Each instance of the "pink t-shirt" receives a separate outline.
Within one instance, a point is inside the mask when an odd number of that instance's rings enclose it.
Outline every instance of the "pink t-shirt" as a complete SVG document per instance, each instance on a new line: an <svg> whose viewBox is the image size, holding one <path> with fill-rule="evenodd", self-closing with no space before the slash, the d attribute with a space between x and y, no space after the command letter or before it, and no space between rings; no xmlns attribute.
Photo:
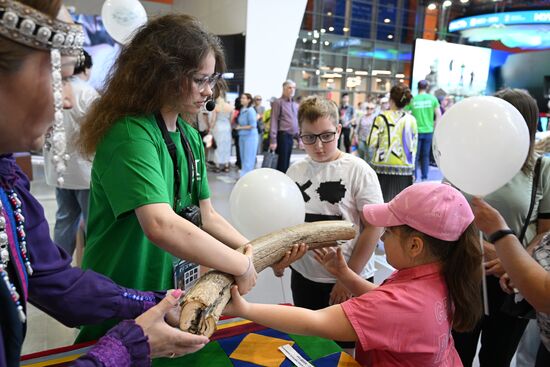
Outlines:
<svg viewBox="0 0 550 367"><path fill-rule="evenodd" d="M432 263L394 272L380 287L359 297L353 298L341 304L359 339L356 351L356 359L364 366L387 366L458 367L462 366L451 335L451 307L449 303L447 287L440 269L440 263Z"/></svg>

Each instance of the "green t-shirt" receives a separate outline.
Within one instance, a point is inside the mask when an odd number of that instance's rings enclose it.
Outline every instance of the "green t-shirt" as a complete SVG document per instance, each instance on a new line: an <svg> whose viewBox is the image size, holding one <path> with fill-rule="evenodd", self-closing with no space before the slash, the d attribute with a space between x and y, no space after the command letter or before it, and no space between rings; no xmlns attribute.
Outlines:
<svg viewBox="0 0 550 367"><path fill-rule="evenodd" d="M148 240L141 227L134 210L144 205L156 203L169 203L173 208L174 194L174 179L173 164L167 148L153 115L123 118L115 123L105 136L98 146L96 155L93 162L86 244L82 267L104 274L120 285L141 290L164 290L173 288L173 256ZM198 132L192 127L178 118L178 123L189 141L197 167L197 180L193 184L192 196L188 192L188 165L178 132L170 133L176 147L181 176L181 204L178 210L192 203L197 205L200 200L210 197L202 141ZM101 325L101 333L86 333L86 326L78 340L91 340L104 334L109 327Z"/></svg>
<svg viewBox="0 0 550 367"><path fill-rule="evenodd" d="M438 101L436 97L428 93L419 94L412 99L410 103L405 109L411 111L417 122L418 133L432 133L434 130L434 122L435 110L440 106Z"/></svg>

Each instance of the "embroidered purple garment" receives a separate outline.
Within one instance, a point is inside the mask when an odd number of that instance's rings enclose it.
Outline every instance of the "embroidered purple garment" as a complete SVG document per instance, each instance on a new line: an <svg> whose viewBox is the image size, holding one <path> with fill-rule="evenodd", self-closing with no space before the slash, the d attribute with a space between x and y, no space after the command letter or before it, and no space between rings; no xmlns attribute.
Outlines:
<svg viewBox="0 0 550 367"><path fill-rule="evenodd" d="M105 276L93 272L71 267L71 256L54 244L49 235L49 227L42 207L30 192L30 185L27 178L17 166L11 155L0 155L0 189L5 192L13 188L21 200L27 238L27 249L34 273L29 275L12 261L8 264L8 273L11 281L22 296L21 301L25 308L26 301L23 296L24 284L28 276L28 301L65 325L71 327L103 321L112 318L128 319L136 317L155 304L164 296L160 293L143 292L132 290L118 286ZM74 362L74 366L104 366L103 362L110 361L117 366L150 366L149 346L141 328L132 321L126 321L111 330L107 335L108 339L99 343L85 356ZM4 283L0 281L0 367L10 366L19 366L20 352L27 326L19 321L15 306ZM19 255L11 253L19 246L10 246L10 259ZM102 361L98 358L99 354L106 360ZM4 206L8 206L9 202L3 202Z"/></svg>

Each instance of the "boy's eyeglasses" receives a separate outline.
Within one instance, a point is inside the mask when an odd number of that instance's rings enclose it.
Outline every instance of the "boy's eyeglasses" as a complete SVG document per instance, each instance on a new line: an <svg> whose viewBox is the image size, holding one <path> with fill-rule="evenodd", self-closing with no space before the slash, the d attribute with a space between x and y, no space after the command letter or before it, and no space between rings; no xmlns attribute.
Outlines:
<svg viewBox="0 0 550 367"><path fill-rule="evenodd" d="M222 75L221 73L214 73L213 75L204 77L202 78L193 78L193 81L196 85L200 92L204 91L207 85L208 85L210 89L213 89L219 80L221 79Z"/></svg>
<svg viewBox="0 0 550 367"><path fill-rule="evenodd" d="M333 142L335 138L336 132L324 132L326 133L316 134L310 134L300 135L300 137L303 143L307 145L312 145L316 143L318 137L322 143L328 143Z"/></svg>

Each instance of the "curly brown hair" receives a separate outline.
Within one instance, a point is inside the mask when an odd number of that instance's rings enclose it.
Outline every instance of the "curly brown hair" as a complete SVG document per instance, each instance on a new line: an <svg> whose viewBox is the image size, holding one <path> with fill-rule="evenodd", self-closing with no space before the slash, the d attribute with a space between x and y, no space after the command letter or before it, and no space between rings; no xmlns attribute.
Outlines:
<svg viewBox="0 0 550 367"><path fill-rule="evenodd" d="M23 65L23 62L27 56L34 52L40 52L40 51L10 40L7 38L0 36L0 72L8 74L15 72ZM19 2L38 10L54 19L57 17L62 4L62 0L53 0L49 1L37 0L18 0Z"/></svg>
<svg viewBox="0 0 550 367"><path fill-rule="evenodd" d="M90 157L95 153L97 145L116 121L125 116L134 116L154 113L166 105L180 111L179 107L185 95L191 92L193 86L192 76L199 71L202 63L208 54L213 54L216 62L216 71L222 73L225 69L224 54L221 42L218 37L211 33L194 17L181 14L164 15L149 22L139 29L129 44L124 46L115 64L108 75L106 86L100 97L92 106L85 118L77 143L84 155Z"/></svg>

